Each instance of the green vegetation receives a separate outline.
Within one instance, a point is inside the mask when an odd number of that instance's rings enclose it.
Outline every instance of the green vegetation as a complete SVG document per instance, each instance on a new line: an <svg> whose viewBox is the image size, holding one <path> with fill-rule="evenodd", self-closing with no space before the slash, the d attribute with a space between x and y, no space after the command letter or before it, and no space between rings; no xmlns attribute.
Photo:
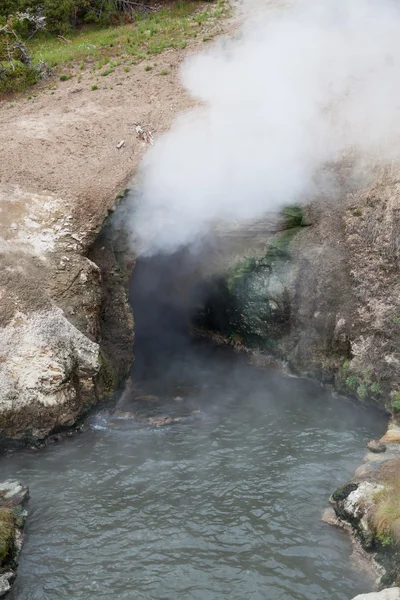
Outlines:
<svg viewBox="0 0 400 600"><path fill-rule="evenodd" d="M393 391L391 394L391 402L393 410L397 412L400 411L400 392L398 391Z"/></svg>
<svg viewBox="0 0 400 600"><path fill-rule="evenodd" d="M370 386L370 390L372 394L381 395L385 394L384 393L384 391L380 384L377 382L373 382Z"/></svg>
<svg viewBox="0 0 400 600"><path fill-rule="evenodd" d="M171 47L180 48L186 44L186 40L193 36L193 30L196 23L195 17L199 14L204 16L200 27L208 21L221 17L225 12L225 2L221 0L199 13L199 3L193 0L188 0L184 2L177 2L164 9L153 12L137 13L132 16L132 23L119 25L105 28L98 25L86 26L80 29L71 31L68 36L70 43L64 43L57 38L49 35L34 39L28 44L36 61L42 60L51 67L70 61L75 62L90 59L110 59L118 52L141 60L147 57L158 54Z"/></svg>
<svg viewBox="0 0 400 600"><path fill-rule="evenodd" d="M368 369L361 373L351 373L351 360L346 359L342 366L342 375L344 382L348 389L355 391L358 397L363 400L370 396L376 398L384 394L384 390L382 386L378 381L374 380L372 370Z"/></svg>
<svg viewBox="0 0 400 600"><path fill-rule="evenodd" d="M392 319L393 323L398 324L400 324L400 317L395 317Z"/></svg>
<svg viewBox="0 0 400 600"><path fill-rule="evenodd" d="M15 517L9 509L5 508L0 508L0 563L6 559L12 551L14 542L15 528Z"/></svg>
<svg viewBox="0 0 400 600"><path fill-rule="evenodd" d="M296 227L302 227L306 225L305 220L304 211L302 207L295 205L291 205L293 206L288 206L283 209L283 213L284 219L285 229L290 229Z"/></svg>
<svg viewBox="0 0 400 600"><path fill-rule="evenodd" d="M43 27L43 21L28 14L13 16L6 19L0 16L0 93L5 93L22 90L28 85L36 83L41 76L46 72L46 67L41 63L34 65L25 44L21 41L19 31L21 29L33 27L35 32Z"/></svg>
<svg viewBox="0 0 400 600"><path fill-rule="evenodd" d="M358 377L354 375L352 375L346 378L346 385L352 390L356 390L358 386Z"/></svg>
<svg viewBox="0 0 400 600"><path fill-rule="evenodd" d="M383 490L377 493L374 498L376 507L372 519L372 526L376 536L383 546L398 544L400 543L400 475L396 474L387 481Z"/></svg>
<svg viewBox="0 0 400 600"><path fill-rule="evenodd" d="M99 74L102 76L107 76L112 73L114 73L114 69L112 68L108 68L106 69Z"/></svg>
<svg viewBox="0 0 400 600"><path fill-rule="evenodd" d="M94 85L91 86L91 91L94 91L98 89L98 86L94 84Z"/></svg>
<svg viewBox="0 0 400 600"><path fill-rule="evenodd" d="M106 71L122 64L134 64L158 54L169 48L185 48L188 40L194 37L205 28L208 23L213 23L230 11L225 0L217 0L213 3L190 0L172 2L167 8L139 9L136 3L132 3L132 9L127 12L114 9L117 3L112 0L42 0L6 0L5 6L1 5L0 12L0 27L9 13L29 6L38 15L38 6L43 7L46 20L39 23L46 25L45 31L32 37L32 29L37 26L30 22L18 28L19 41L23 40L30 63L26 65L18 62L18 57L14 58L16 69L8 69L6 86L1 80L2 59L0 50L0 92L19 91L36 82L40 77L44 67L60 70L67 67L69 76L73 68L83 70L87 64L93 69L97 60L97 69L102 69L118 56L114 64L107 67ZM67 37L56 37L56 33ZM0 29L0 49L2 36Z"/></svg>

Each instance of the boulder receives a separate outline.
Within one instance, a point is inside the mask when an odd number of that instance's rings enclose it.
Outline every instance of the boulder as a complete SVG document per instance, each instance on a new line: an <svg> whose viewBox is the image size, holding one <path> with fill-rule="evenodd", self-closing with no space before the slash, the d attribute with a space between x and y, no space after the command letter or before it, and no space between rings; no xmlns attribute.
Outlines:
<svg viewBox="0 0 400 600"><path fill-rule="evenodd" d="M371 452L376 453L381 453L385 452L387 448L385 443L381 441L377 440L372 440L367 443L367 447Z"/></svg>

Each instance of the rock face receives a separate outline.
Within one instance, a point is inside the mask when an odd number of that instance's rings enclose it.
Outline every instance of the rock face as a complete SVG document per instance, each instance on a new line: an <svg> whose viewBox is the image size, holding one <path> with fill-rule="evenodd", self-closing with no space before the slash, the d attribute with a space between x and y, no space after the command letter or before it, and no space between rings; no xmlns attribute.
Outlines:
<svg viewBox="0 0 400 600"><path fill-rule="evenodd" d="M382 592L377 592L359 595L352 599L355 600L400 600L400 588L391 588L380 591Z"/></svg>
<svg viewBox="0 0 400 600"><path fill-rule="evenodd" d="M26 507L29 497L29 491L27 487L15 481L7 481L0 484L0 597L6 595L9 590L16 576L16 572L23 541L23 529L27 514Z"/></svg>
<svg viewBox="0 0 400 600"><path fill-rule="evenodd" d="M53 196L42 196L22 191L15 187L2 187L0 191L0 204L2 215L0 230L0 295L2 302L0 321L0 441L3 446L18 443L30 443L43 438L53 432L72 425L100 399L110 391L118 377L110 378L110 370L114 369L117 375L126 369L131 355L131 344L126 343L124 359L109 350L107 358L102 354L103 288L101 268L83 255L95 237L94 226L87 222L82 229L75 223L72 209L69 204ZM132 333L127 318L125 341ZM125 294L123 308L129 312Z"/></svg>
<svg viewBox="0 0 400 600"><path fill-rule="evenodd" d="M357 395L360 399L371 398L385 405L392 412L400 411L400 225L400 187L393 172L384 171L376 176L376 182L369 190L345 193L330 202L321 199L301 211L303 216L292 212L284 223L277 222L274 229L254 228L240 250L227 256L224 270L211 291L203 320L206 327L218 330L230 341L266 351L288 362L294 371L333 384L341 391Z"/></svg>

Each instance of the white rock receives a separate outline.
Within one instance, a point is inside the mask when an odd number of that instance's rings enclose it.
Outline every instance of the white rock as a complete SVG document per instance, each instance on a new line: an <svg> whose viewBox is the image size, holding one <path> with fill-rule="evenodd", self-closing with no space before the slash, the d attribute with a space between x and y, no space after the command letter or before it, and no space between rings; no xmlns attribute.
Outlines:
<svg viewBox="0 0 400 600"><path fill-rule="evenodd" d="M397 588L392 588L386 589L380 592L376 592L365 594L358 595L352 600L400 600L400 588L396 587Z"/></svg>
<svg viewBox="0 0 400 600"><path fill-rule="evenodd" d="M9 580L13 577L13 573L9 572L11 573L6 573L0 576L0 597L4 596L8 593L10 589L10 585Z"/></svg>
<svg viewBox="0 0 400 600"><path fill-rule="evenodd" d="M375 494L383 489L384 485L368 482L364 482L359 485L357 489L350 493L344 502L343 506L346 512L356 518L361 518L368 509L374 505L374 498Z"/></svg>
<svg viewBox="0 0 400 600"><path fill-rule="evenodd" d="M61 309L54 307L47 310L29 314L18 313L8 325L0 330L0 415L35 407L44 407L57 409L57 422L53 425L73 425L79 392L88 392L95 387L94 379L100 369L99 356L99 346L84 335L69 322ZM33 424L41 431L41 422ZM76 388L79 381L80 391ZM44 434L49 433L43 429Z"/></svg>

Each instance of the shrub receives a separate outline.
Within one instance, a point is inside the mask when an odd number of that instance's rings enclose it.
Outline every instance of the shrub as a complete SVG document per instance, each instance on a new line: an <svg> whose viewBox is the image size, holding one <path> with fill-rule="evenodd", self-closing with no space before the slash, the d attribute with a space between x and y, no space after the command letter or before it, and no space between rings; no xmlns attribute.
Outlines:
<svg viewBox="0 0 400 600"><path fill-rule="evenodd" d="M0 22L0 93L19 91L36 82L43 74L47 72L47 67L43 64L32 66L32 60L26 47L18 34L18 28L23 28L25 22L33 29L33 33L43 28L45 24L43 17L39 14L36 15L29 12L19 13L6 19L3 18Z"/></svg>
<svg viewBox="0 0 400 600"><path fill-rule="evenodd" d="M27 67L22 64L16 64L13 69L0 68L0 93L11 93L21 91L27 87L36 83L40 74L36 68L32 67Z"/></svg>

